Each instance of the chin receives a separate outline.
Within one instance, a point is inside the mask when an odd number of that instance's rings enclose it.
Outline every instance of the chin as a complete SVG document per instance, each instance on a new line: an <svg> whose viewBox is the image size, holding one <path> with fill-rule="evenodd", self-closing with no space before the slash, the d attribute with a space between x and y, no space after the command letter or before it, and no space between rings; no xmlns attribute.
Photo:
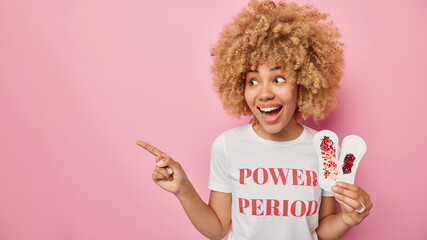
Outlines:
<svg viewBox="0 0 427 240"><path fill-rule="evenodd" d="M280 132L286 127L281 124L280 123L272 125L270 124L264 124L260 123L260 124L264 131L270 134L276 134Z"/></svg>

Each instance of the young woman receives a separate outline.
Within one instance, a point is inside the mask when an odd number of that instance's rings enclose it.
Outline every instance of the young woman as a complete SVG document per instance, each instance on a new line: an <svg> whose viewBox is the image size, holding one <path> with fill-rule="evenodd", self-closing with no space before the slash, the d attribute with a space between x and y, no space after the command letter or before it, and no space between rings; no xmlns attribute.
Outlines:
<svg viewBox="0 0 427 240"><path fill-rule="evenodd" d="M156 165L152 178L161 188L176 195L196 229L210 239L222 239L232 227L227 239L339 239L352 227L357 225L367 217L372 206L369 196L361 187L339 181L332 189L333 193L322 190L317 184L318 162L313 143L313 136L316 131L299 123L300 118L312 117L316 120L323 119L336 105L335 93L342 75L343 58L339 31L329 22L325 22L327 15L319 12L314 7L278 2L252 0L232 22L226 26L212 52L214 59L212 69L214 84L223 101L224 108L234 115L254 115L253 121L249 124L222 133L214 142L212 147L209 186L211 192L208 205L203 201L195 190L180 164L165 153L142 141L136 143L156 156ZM340 203L342 211L337 213L335 209L335 202Z"/></svg>

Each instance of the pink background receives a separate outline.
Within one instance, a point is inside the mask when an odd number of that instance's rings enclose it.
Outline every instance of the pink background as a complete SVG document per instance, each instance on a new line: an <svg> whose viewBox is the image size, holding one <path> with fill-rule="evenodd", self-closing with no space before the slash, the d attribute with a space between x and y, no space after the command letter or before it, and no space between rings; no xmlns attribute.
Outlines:
<svg viewBox="0 0 427 240"><path fill-rule="evenodd" d="M136 140L146 140L180 161L203 199L208 200L209 153L212 141L223 131L247 123L248 119L236 119L225 113L217 96L211 88L210 50L223 26L246 4L247 0L183 1L90 0L58 1L0 0L0 240L43 239L109 240L118 239L205 239L193 227L175 197L156 186L150 179L155 159L136 145ZM331 129L342 138L349 134L358 134L366 140L369 149L359 167L356 183L370 193L374 206L369 217L360 225L351 230L343 239L425 239L427 235L425 224L427 191L425 186L427 159L425 155L426 77L427 5L425 1L370 1L314 0L297 2L314 4L321 10L329 13L340 29L345 47L345 74L339 94L340 105L322 124L305 123L318 130Z"/></svg>

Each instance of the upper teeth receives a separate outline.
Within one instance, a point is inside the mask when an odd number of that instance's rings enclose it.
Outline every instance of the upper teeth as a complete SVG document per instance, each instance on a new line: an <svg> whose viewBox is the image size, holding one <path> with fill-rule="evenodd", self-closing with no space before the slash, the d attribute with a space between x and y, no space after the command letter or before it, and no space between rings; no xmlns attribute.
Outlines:
<svg viewBox="0 0 427 240"><path fill-rule="evenodd" d="M270 107L264 108L260 108L261 111L266 112L272 111L280 108L280 106L275 106L277 107Z"/></svg>

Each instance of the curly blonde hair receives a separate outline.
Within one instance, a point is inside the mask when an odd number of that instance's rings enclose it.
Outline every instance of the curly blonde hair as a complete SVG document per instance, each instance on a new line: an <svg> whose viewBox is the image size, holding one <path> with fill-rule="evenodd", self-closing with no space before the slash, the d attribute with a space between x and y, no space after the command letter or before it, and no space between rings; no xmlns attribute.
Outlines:
<svg viewBox="0 0 427 240"><path fill-rule="evenodd" d="M232 22L226 25L217 43L211 50L213 61L211 68L213 76L214 87L222 100L224 108L231 114L239 117L243 115L253 115L244 99L245 77L246 72L257 69L259 65L265 64L276 67L280 67L285 71L286 79L298 85L298 95L296 115L298 121L301 117L305 119L311 116L315 120L324 119L327 115L337 104L335 91L339 88L339 83L343 74L342 69L344 64L342 44L339 40L340 34L332 22L326 22L328 14L321 13L313 6L300 6L295 3L286 3L281 1L277 3L267 0L263 1L251 0L248 5L234 18Z"/></svg>

